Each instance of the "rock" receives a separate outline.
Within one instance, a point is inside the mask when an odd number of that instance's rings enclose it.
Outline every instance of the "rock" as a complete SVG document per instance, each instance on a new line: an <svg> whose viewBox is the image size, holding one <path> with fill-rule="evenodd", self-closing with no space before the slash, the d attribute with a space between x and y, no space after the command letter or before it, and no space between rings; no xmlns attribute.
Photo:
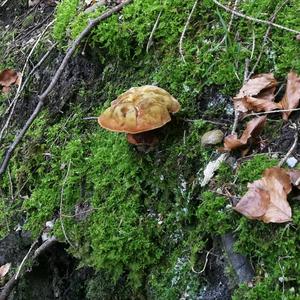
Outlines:
<svg viewBox="0 0 300 300"><path fill-rule="evenodd" d="M298 162L298 161L295 157L291 156L293 157L289 157L286 162L287 164L290 168L294 168Z"/></svg>
<svg viewBox="0 0 300 300"><path fill-rule="evenodd" d="M221 130L217 129L216 130L212 130L207 132L202 136L201 141L201 145L204 146L215 145L221 143L224 137L224 133Z"/></svg>

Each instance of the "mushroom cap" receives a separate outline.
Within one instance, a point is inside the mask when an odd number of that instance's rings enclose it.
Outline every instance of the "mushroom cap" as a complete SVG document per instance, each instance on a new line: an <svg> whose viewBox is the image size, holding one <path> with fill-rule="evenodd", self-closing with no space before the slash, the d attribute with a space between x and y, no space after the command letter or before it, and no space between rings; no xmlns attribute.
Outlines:
<svg viewBox="0 0 300 300"><path fill-rule="evenodd" d="M134 134L155 129L161 127L171 120L170 113L175 113L179 111L180 105L178 101L165 90L156 86L146 85L147 86L134 87L119 96L116 100L112 101L111 106L100 115L98 119L100 126L111 131L129 133Z"/></svg>

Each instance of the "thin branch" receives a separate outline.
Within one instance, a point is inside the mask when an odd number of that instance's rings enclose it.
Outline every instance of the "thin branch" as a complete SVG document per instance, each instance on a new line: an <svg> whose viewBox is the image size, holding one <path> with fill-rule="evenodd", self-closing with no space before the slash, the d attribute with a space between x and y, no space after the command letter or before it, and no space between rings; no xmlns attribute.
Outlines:
<svg viewBox="0 0 300 300"><path fill-rule="evenodd" d="M276 110L263 112L255 113L251 113L244 116L243 119L249 117L253 116L257 116L266 114L270 114L282 112L288 112L299 111L300 109L300 108L296 108L294 109L290 109Z"/></svg>
<svg viewBox="0 0 300 300"><path fill-rule="evenodd" d="M229 34L231 30L231 27L233 23L234 14L232 12L231 16L230 21L228 25L226 34L225 34L220 42L217 46L217 48L225 42L228 32ZM240 0L235 0L234 7L233 6L233 11L236 11L237 5L238 5Z"/></svg>
<svg viewBox="0 0 300 300"><path fill-rule="evenodd" d="M235 10L233 10L217 1L218 0L212 0L214 3L228 12L240 17L254 22L263 24L270 25L277 28L287 31L297 34L300 34L300 31L295 30L287 27L270 22L270 21L258 19L241 13Z"/></svg>
<svg viewBox="0 0 300 300"><path fill-rule="evenodd" d="M203 268L202 267L201 271L196 271L193 267L191 268L193 272L197 274L201 274L205 271L208 261L208 257L210 254L212 250L211 248L209 251L208 250L205 258L205 262Z"/></svg>
<svg viewBox="0 0 300 300"><path fill-rule="evenodd" d="M27 85L27 81L24 82L24 84L22 84L22 80L27 66L30 59L34 51L42 38L49 28L54 22L55 21L51 21L46 27L42 33L39 36L37 40L33 46L31 50L26 59L25 63L21 72L21 81L17 90L16 94L9 107L11 110L9 115L0 133L0 143L2 139L5 131L8 127L11 119L18 99L25 86L26 83Z"/></svg>
<svg viewBox="0 0 300 300"><path fill-rule="evenodd" d="M64 235L65 239L69 244L72 248L76 248L75 247L69 239L66 233L63 221L63 202L64 188L69 175L70 168L71 164L71 159L68 164L67 171L65 177L63 181L61 190L60 205L60 211L59 209L60 214L59 214L61 226L62 231Z"/></svg>
<svg viewBox="0 0 300 300"><path fill-rule="evenodd" d="M99 118L97 117L86 117L82 118L82 120L96 120Z"/></svg>
<svg viewBox="0 0 300 300"><path fill-rule="evenodd" d="M50 83L46 90L42 94L38 96L39 101L37 105L32 114L25 124L21 130L16 136L14 141L9 147L0 166L0 180L5 172L9 162L18 144L19 144L29 128L38 115L45 103L46 98L53 89L58 81L67 64L81 42L86 36L88 36L92 29L96 26L102 21L108 18L114 14L120 11L125 6L131 3L134 0L127 0L109 10L100 16L90 21L86 28L83 30L68 50L61 64L57 70Z"/></svg>
<svg viewBox="0 0 300 300"><path fill-rule="evenodd" d="M160 11L157 18L152 30L146 47L146 52L148 53L149 50L153 43L153 37L158 25L162 12L162 10L160 10Z"/></svg>
<svg viewBox="0 0 300 300"><path fill-rule="evenodd" d="M33 249L36 245L38 243L38 239L34 241L31 246L27 253L23 259L20 265L19 266L15 276L14 275L16 281L18 278L22 268L25 262L28 258Z"/></svg>
<svg viewBox="0 0 300 300"><path fill-rule="evenodd" d="M232 127L231 135L232 133L232 135L236 133L237 125L238 125L239 115L240 115L238 111L236 110L235 109L235 114L234 121Z"/></svg>
<svg viewBox="0 0 300 300"><path fill-rule="evenodd" d="M280 161L278 164L278 167L281 167L286 161L295 149L298 143L298 126L295 124L293 124L295 129L294 141L288 152L286 154Z"/></svg>
<svg viewBox="0 0 300 300"><path fill-rule="evenodd" d="M17 274L11 277L10 279L5 285L2 289L0 295L0 300L7 300L16 284L17 284L20 277L18 271ZM33 260L37 259L40 255L57 241L55 237L52 237L46 241L38 248L36 250L32 256ZM18 269L19 270L21 270L21 268L24 263L28 257L32 250L36 244L37 240L31 245L31 246ZM30 271L26 270L25 273Z"/></svg>
<svg viewBox="0 0 300 300"><path fill-rule="evenodd" d="M192 16L197 5L198 1L199 0L196 0L194 3L194 4L190 13L186 22L182 33L179 41L179 52L183 61L185 62L183 47L183 41L185 34L190 22Z"/></svg>
<svg viewBox="0 0 300 300"><path fill-rule="evenodd" d="M262 47L261 45L261 50L255 63L250 73L248 74L247 79L248 81L254 73L260 61L264 51L269 36L272 28L272 26L270 23L263 38ZM289 0L286 0L282 2L282 4L277 7L274 12L270 19L270 21L272 24L277 15L282 8Z"/></svg>

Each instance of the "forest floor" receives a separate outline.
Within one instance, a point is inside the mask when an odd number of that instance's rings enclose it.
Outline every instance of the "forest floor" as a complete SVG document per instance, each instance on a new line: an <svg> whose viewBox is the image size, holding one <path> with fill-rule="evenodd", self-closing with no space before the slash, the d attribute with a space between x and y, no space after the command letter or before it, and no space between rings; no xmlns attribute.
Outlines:
<svg viewBox="0 0 300 300"><path fill-rule="evenodd" d="M248 184L260 179L267 168L299 169L300 147L298 140L299 111L291 111L286 121L280 112L249 109L238 117L234 95L257 74L273 73L277 80L272 89L273 100L282 108L297 109L300 97L299 76L293 84L293 96L286 96L290 84L287 77L292 71L300 75L300 12L296 1L261 0L257 1L185 1L134 0L120 11L104 20L82 39L31 125L17 145L0 179L0 299L197 299L273 299L300 299L299 235L300 225L299 193L297 187L282 195L276 190L277 199L288 197L291 213L285 221L278 221L279 214L259 214L253 204L242 216L236 206L248 190ZM7 69L19 72L22 83L14 84L0 94L0 155L3 160L40 102L41 96L55 76L71 46L91 20L123 2L116 1L42 0L31 5L25 1L9 0L0 2L0 71ZM109 132L100 127L95 119L122 93L132 86L156 85L167 90L180 102L181 110L172 117L172 121L157 131L159 144L146 150L127 143L125 134ZM263 115L267 116L261 131L254 128L241 147L228 146L228 135L235 134L242 137L249 122ZM218 129L222 139L203 145L204 135ZM204 174L212 163L216 168L215 173L208 177ZM284 99L294 98L294 104L282 104ZM233 9L241 12L243 16L234 16ZM264 198L259 193L250 200ZM248 96L259 98L259 91ZM281 206L280 214L287 214ZM220 156L223 162L216 166Z"/></svg>

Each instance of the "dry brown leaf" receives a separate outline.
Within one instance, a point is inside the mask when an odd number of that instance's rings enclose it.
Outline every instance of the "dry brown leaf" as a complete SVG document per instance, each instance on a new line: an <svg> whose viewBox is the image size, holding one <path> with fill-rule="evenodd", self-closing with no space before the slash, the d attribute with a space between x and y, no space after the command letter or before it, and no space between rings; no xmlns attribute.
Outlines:
<svg viewBox="0 0 300 300"><path fill-rule="evenodd" d="M243 147L247 145L248 141L251 137L257 137L261 131L264 125L266 120L266 116L262 116L253 119L247 123L246 129L244 131L241 137L239 139L236 134L231 134L225 137L224 142L224 150L228 151L237 149Z"/></svg>
<svg viewBox="0 0 300 300"><path fill-rule="evenodd" d="M265 169L262 179L255 181L248 185L248 191L239 202L234 209L249 218L261 220L266 223L282 223L290 221L292 216L290 205L287 200L287 194L292 190L291 179L287 171L278 167Z"/></svg>
<svg viewBox="0 0 300 300"><path fill-rule="evenodd" d="M300 189L300 170L296 170L298 169L294 170L288 170L288 174L290 177L291 183L299 189Z"/></svg>
<svg viewBox="0 0 300 300"><path fill-rule="evenodd" d="M234 98L234 100L240 99L246 96L256 96L263 91L267 92L265 93L270 93L274 88L277 84L277 82L272 73L264 73L255 76L245 83L243 87L241 88L239 92ZM268 92L265 91L267 90Z"/></svg>
<svg viewBox="0 0 300 300"><path fill-rule="evenodd" d="M11 263L7 263L7 264L1 266L0 269L0 278L6 277L4 276L9 272L11 265Z"/></svg>
<svg viewBox="0 0 300 300"><path fill-rule="evenodd" d="M9 69L4 69L0 74L0 85L4 87L8 87L10 86L16 82L18 78L18 74L15 70Z"/></svg>
<svg viewBox="0 0 300 300"><path fill-rule="evenodd" d="M297 107L298 107L300 98L300 78L295 72L291 72L288 74L287 85L285 93L285 94L282 99L278 104L280 108L285 109L293 109ZM291 112L283 112L283 120L287 120Z"/></svg>

